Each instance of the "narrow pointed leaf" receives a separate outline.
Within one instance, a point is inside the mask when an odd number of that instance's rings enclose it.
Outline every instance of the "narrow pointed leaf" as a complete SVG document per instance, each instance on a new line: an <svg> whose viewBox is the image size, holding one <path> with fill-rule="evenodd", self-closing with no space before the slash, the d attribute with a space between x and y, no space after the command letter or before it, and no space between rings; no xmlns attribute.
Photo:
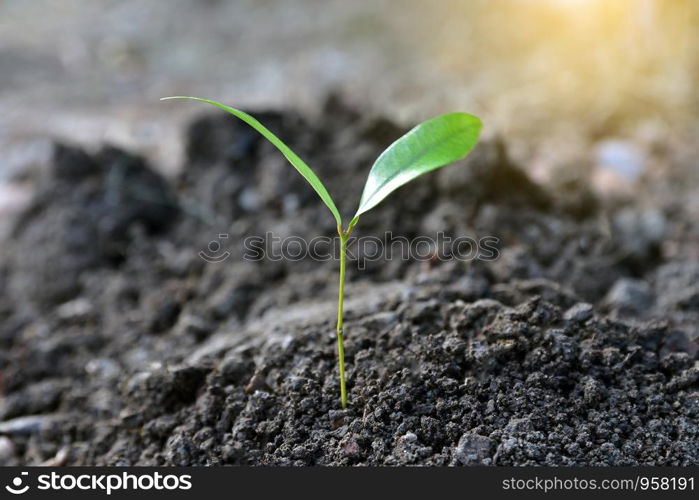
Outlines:
<svg viewBox="0 0 699 500"><path fill-rule="evenodd" d="M210 104L228 112L245 122L257 131L276 147L307 181L319 195L322 200L329 208L336 220L338 225L342 225L340 214L335 204L327 190L318 177L303 160L294 153L290 148L268 129L252 116L242 111L211 100L187 96L174 96L162 98L161 100L178 99L188 99Z"/></svg>
<svg viewBox="0 0 699 500"><path fill-rule="evenodd" d="M355 223L360 215L373 208L396 189L423 174L461 159L471 151L477 142L482 125L479 118L465 113L449 113L434 118L422 123L397 140L381 154L372 167L365 185L358 209L351 223Z"/></svg>

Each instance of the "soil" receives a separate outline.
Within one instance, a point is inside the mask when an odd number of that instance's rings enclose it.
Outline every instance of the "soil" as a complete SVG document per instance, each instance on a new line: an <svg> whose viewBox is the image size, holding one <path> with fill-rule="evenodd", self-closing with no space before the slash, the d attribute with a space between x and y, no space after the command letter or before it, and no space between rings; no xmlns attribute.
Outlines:
<svg viewBox="0 0 699 500"><path fill-rule="evenodd" d="M409 237L436 234L498 236L500 255L495 261L374 261L361 271L350 265L346 294L346 355L350 406L340 411L334 332L337 262L243 260L241 242L249 235L334 236L334 221L313 191L268 143L230 116L213 113L196 118L186 133L187 160L180 176L165 179L144 158L108 145L90 152L65 144L56 145L51 163L31 172L36 194L4 242L0 276L0 464L109 465L477 465L699 465L699 293L698 232L688 208L697 183L685 160L659 150L666 169L662 179L641 177L633 199L605 198L591 192L585 179L538 185L508 156L506 138L486 137L466 163L440 170L403 189L363 218L355 232L383 237L386 230ZM255 114L314 167L345 214L352 212L373 158L405 129L382 117L367 118L332 97L317 124L294 112L258 110ZM221 263L208 263L197 255L215 239L233 254Z"/></svg>

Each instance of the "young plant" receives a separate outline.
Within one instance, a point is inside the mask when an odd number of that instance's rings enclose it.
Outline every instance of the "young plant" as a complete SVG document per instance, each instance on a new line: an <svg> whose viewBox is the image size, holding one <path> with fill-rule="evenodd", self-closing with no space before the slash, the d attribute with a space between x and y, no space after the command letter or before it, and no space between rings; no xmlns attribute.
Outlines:
<svg viewBox="0 0 699 500"><path fill-rule="evenodd" d="M307 164L276 136L252 116L244 112L211 100L185 96L174 96L161 99L189 99L210 104L224 110L240 119L252 127L274 145L309 183L329 209L336 221L341 244L336 334L339 363L341 401L342 409L347 407L343 338L343 309L347 246L348 239L360 216L376 206L396 189L423 174L466 157L476 144L482 125L480 119L469 114L459 112L444 114L419 124L387 148L376 160L370 171L356 212L346 227L332 198L320 180Z"/></svg>

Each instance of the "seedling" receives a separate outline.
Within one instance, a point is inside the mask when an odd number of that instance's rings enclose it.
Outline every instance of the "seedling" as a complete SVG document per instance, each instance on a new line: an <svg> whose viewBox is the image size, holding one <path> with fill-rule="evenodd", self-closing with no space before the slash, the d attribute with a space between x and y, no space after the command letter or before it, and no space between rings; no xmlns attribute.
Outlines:
<svg viewBox="0 0 699 500"><path fill-rule="evenodd" d="M343 337L343 308L347 245L348 240L361 215L375 207L393 191L423 174L466 157L476 144L482 125L480 119L469 114L458 112L441 115L419 124L388 147L377 159L370 170L356 213L346 226L332 198L320 180L307 164L276 136L251 115L214 101L188 96L175 96L161 99L189 99L210 104L228 112L251 126L275 146L308 182L327 206L337 222L337 229L341 242L336 334L339 365L340 387L342 409L347 407Z"/></svg>

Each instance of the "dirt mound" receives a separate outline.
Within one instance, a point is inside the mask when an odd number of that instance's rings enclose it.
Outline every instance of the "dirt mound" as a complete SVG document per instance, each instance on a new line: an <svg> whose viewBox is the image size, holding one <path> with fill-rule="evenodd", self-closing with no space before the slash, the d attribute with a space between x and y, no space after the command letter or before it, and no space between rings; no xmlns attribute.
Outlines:
<svg viewBox="0 0 699 500"><path fill-rule="evenodd" d="M49 170L39 180L36 194L32 203L15 224L10 241L3 242L10 247L3 266L11 271L7 290L19 304L21 300L47 307L65 302L81 292L80 274L102 266L116 266L124 257L136 226L151 234L162 233L176 221L179 211L177 199L165 180L148 167L143 159L112 147L106 146L92 156L79 149L57 144L54 148L53 160Z"/></svg>
<svg viewBox="0 0 699 500"><path fill-rule="evenodd" d="M114 430L115 438L93 458L102 463L322 465L483 464L513 465L532 464L569 465L695 464L699 459L696 420L699 416L699 396L693 389L699 379L699 365L686 353L670 352L664 344L668 329L652 324L634 328L594 316L591 308L580 304L567 312L537 298L511 309L492 299L443 301L443 284L426 285L404 287L414 298L368 296L353 304L354 313L346 325L351 337L346 347L349 370L350 410L338 411L338 389L331 322L301 325L278 323L274 336L263 342L252 340L229 347L221 361L213 364L191 359L192 365L138 373L125 383L124 395L129 417ZM474 293L462 285L449 287L450 295ZM200 387L199 397L193 402L193 387Z"/></svg>
<svg viewBox="0 0 699 500"><path fill-rule="evenodd" d="M361 271L351 264L347 289L347 357L351 408L339 412L333 326L337 263L310 259L253 262L241 258L244 237L271 232L307 238L335 233L334 222L311 189L271 146L229 115L207 114L193 122L187 135L187 162L178 178L165 179L139 157L108 146L94 153L58 145L52 164L36 174L37 198L15 223L0 270L0 464L179 464L697 464L698 370L696 363L697 284L692 260L684 252L663 253L663 242L671 234L680 249L688 218L669 203L654 210L605 203L578 184L559 190L536 184L509 158L503 139L485 138L466 164L443 169L404 189L363 219L355 232L385 238L385 230L409 237L436 234L498 236L500 257L493 262L375 260ZM318 126L294 112L255 113L318 171L344 214L352 212L371 163L381 150L405 130L382 117L364 117L332 98ZM232 255L216 265L197 255L212 248L212 239Z"/></svg>

